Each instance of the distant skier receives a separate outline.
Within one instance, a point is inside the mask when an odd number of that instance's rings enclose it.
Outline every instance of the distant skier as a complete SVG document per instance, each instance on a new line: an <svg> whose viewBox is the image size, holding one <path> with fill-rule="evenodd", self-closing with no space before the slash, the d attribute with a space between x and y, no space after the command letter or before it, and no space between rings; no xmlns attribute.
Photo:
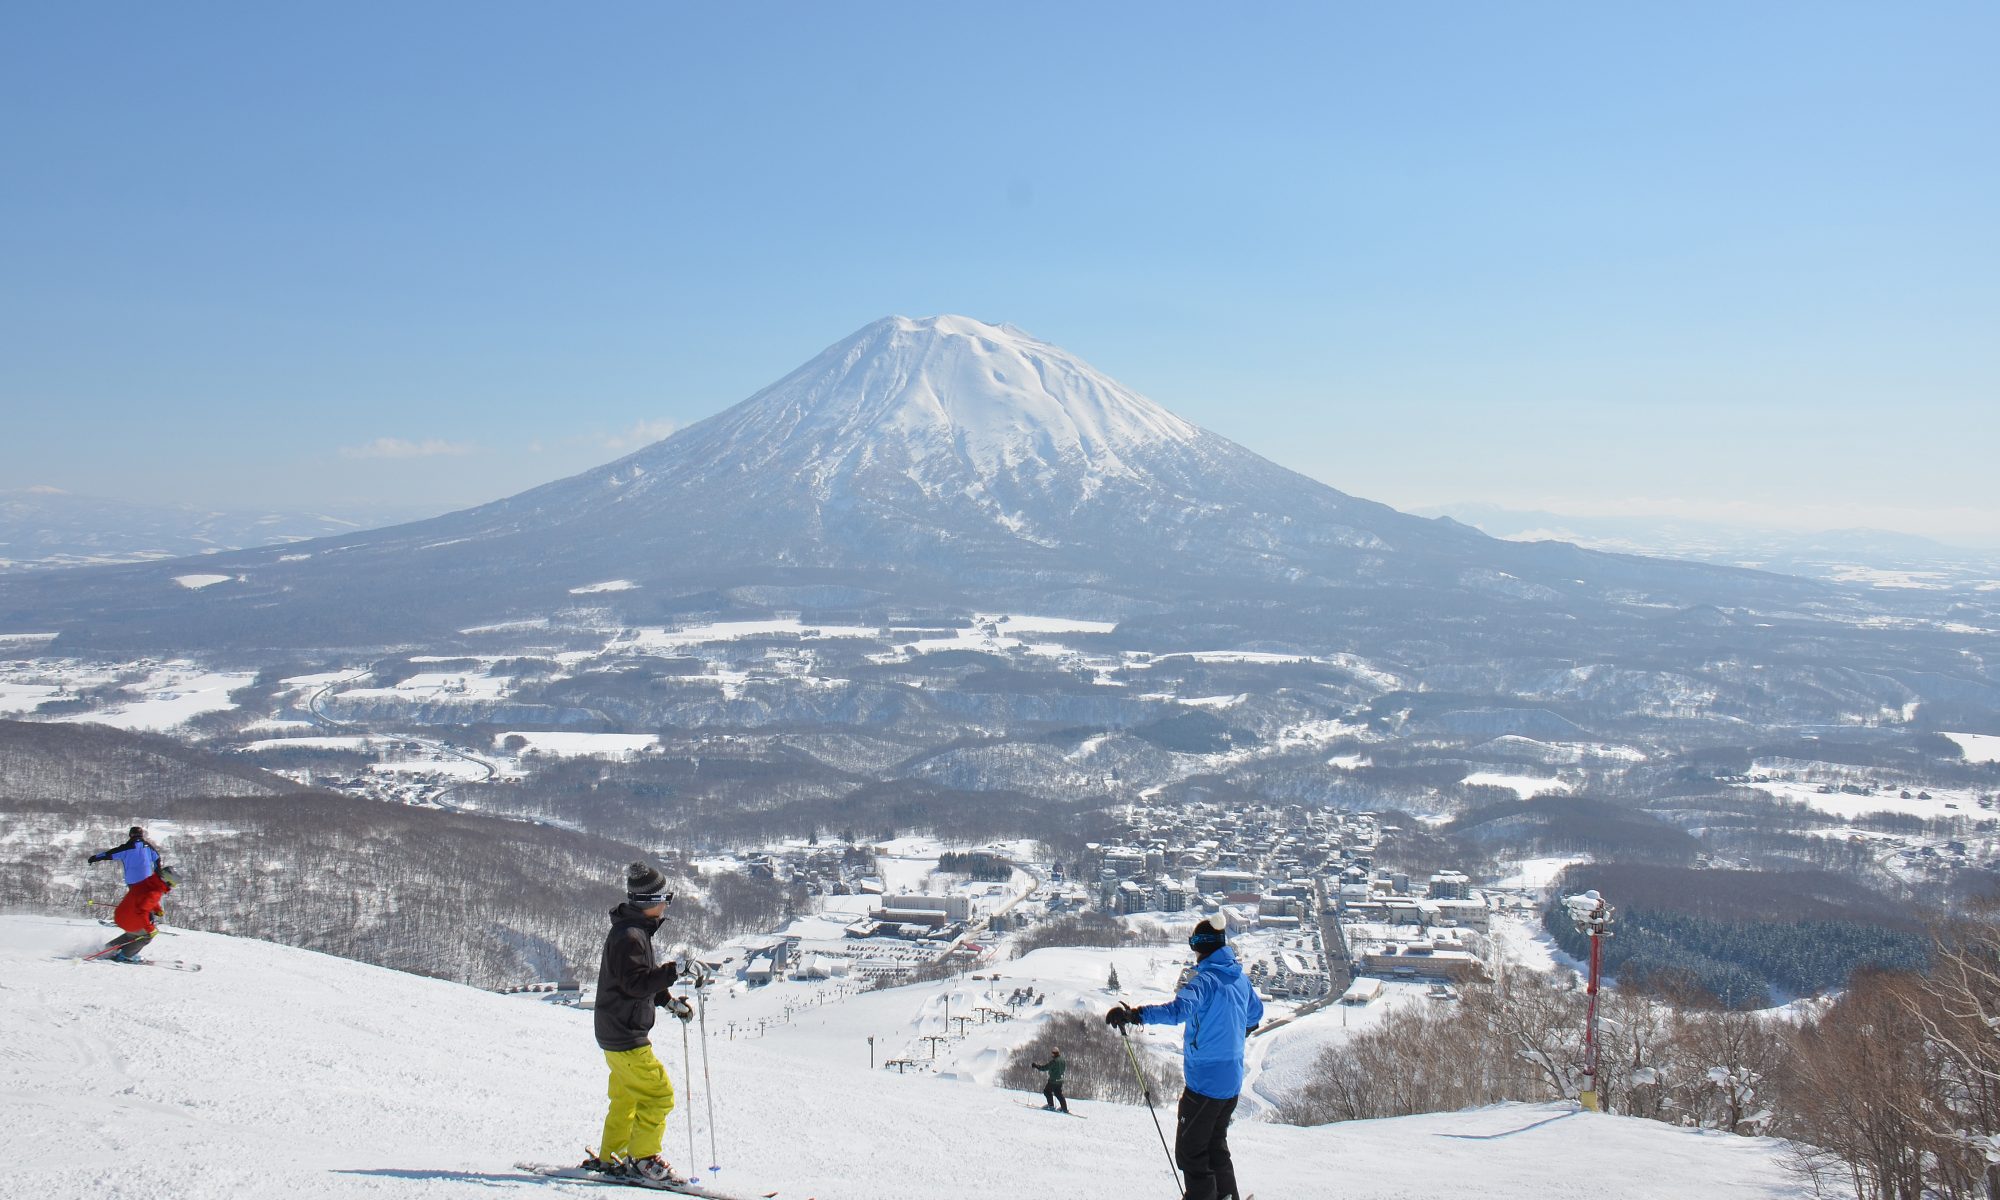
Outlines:
<svg viewBox="0 0 2000 1200"><path fill-rule="evenodd" d="M1226 944L1226 926L1219 914L1198 923L1188 942L1199 958L1193 974L1169 1003L1139 1007L1122 1004L1106 1013L1106 1023L1117 1029L1134 1024L1184 1024L1184 1072L1187 1085L1179 1104L1174 1156L1185 1180L1184 1200L1239 1200L1226 1133L1244 1080L1245 1039L1263 1019L1263 1005Z"/></svg>
<svg viewBox="0 0 2000 1200"><path fill-rule="evenodd" d="M88 862L95 863L109 860L118 862L124 873L124 881L129 889L152 877L161 857L157 848L148 840L143 827L133 826L128 831L128 839L121 845L89 855Z"/></svg>
<svg viewBox="0 0 2000 1200"><path fill-rule="evenodd" d="M1052 1049L1049 1061L1041 1064L1031 1064L1037 1070L1046 1073L1048 1077L1043 1092L1045 1100L1044 1108L1054 1110L1060 1102L1060 1112L1069 1113L1063 1089L1066 1064L1061 1049Z"/></svg>
<svg viewBox="0 0 2000 1200"><path fill-rule="evenodd" d="M674 1090L649 1041L657 1007L666 1007L684 1021L692 1014L686 1003L667 992L680 976L676 963L658 964L651 941L672 898L663 875L647 863L635 862L628 867L626 901L611 911L611 926L603 946L595 1000L594 1031L610 1070L608 1089L609 1106L597 1151L582 1164L591 1171L635 1177L652 1183L684 1182L661 1155L665 1119L675 1106Z"/></svg>
<svg viewBox="0 0 2000 1200"><path fill-rule="evenodd" d="M163 908L163 897L179 882L175 869L163 863L157 866L149 877L132 886L115 910L114 921L124 932L108 944L100 954L108 952L113 961L130 963L138 961L140 954L157 934L156 918Z"/></svg>

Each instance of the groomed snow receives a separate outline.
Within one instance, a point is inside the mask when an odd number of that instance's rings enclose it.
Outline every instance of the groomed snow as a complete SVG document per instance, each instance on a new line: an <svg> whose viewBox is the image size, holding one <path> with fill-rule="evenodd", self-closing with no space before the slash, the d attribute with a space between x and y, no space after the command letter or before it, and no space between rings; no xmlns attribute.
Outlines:
<svg viewBox="0 0 2000 1200"><path fill-rule="evenodd" d="M527 996L502 996L269 944L177 929L152 952L201 963L200 974L72 961L105 940L105 928L80 919L1 916L0 1125L9 1132L0 1196L25 1200L221 1200L239 1197L543 1197L608 1193L529 1178L510 1165L520 1159L570 1161L597 1133L606 1072L586 1012ZM1019 1106L1032 1098L975 1083L869 1069L865 1039L814 1023L846 1007L837 1001L801 1011L767 1037L731 1036L709 1015L721 1182L748 1193L776 1189L788 1200L1018 1200L1022 1195L1104 1200L1172 1194L1152 1122L1144 1108L1076 1102L1088 1125ZM1546 1103L1307 1129L1239 1120L1230 1135L1244 1189L1276 1200L1337 1195L1347 1200L1474 1196L1487 1200L1804 1200L1810 1191L1784 1170L1781 1144L1574 1111ZM656 1039L684 1104L667 1125L667 1157L686 1163L687 1114L695 1114L699 1159L707 1159L706 1097L690 1093L674 1031ZM937 984L854 997L908 1013L936 998Z"/></svg>

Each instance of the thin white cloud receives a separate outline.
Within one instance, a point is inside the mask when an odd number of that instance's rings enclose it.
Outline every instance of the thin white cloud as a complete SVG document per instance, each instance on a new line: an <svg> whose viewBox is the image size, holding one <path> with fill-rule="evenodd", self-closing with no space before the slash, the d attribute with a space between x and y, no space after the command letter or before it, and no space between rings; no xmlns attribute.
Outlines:
<svg viewBox="0 0 2000 1200"><path fill-rule="evenodd" d="M678 423L669 419L639 420L627 431L603 436L600 440L606 449L616 452L624 452L640 448L668 437L679 428Z"/></svg>
<svg viewBox="0 0 2000 1200"><path fill-rule="evenodd" d="M439 438L414 441L399 438L383 437L362 445L341 447L339 453L341 457L352 459L399 459L470 455L476 452L470 444L450 442Z"/></svg>

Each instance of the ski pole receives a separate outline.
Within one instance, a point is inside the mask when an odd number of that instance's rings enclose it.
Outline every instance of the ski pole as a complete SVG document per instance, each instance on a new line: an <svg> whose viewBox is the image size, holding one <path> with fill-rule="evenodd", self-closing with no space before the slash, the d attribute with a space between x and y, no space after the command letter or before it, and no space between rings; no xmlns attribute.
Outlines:
<svg viewBox="0 0 2000 1200"><path fill-rule="evenodd" d="M688 1022L682 1019L680 1023L683 1035L684 1067L683 1079L685 1087L691 1087L692 1078L689 1045ZM689 1147L688 1162L691 1165L695 1158L695 1134L692 1108L690 1105L687 1115L687 1127Z"/></svg>
<svg viewBox="0 0 2000 1200"><path fill-rule="evenodd" d="M706 1028L705 989L708 981L705 971L696 982L696 1005L703 1049L703 1085L704 1099L707 1107L708 1127L711 1146L711 1173L718 1172L720 1168L716 1147L716 1127L713 1102L713 1091L709 1063L708 1037Z"/></svg>
<svg viewBox="0 0 2000 1200"><path fill-rule="evenodd" d="M1170 1172L1177 1194L1183 1191L1180 1175L1159 1120L1150 1083L1141 1067L1129 1037L1129 1026L1120 1025L1120 1036L1152 1117L1169 1165Z"/></svg>

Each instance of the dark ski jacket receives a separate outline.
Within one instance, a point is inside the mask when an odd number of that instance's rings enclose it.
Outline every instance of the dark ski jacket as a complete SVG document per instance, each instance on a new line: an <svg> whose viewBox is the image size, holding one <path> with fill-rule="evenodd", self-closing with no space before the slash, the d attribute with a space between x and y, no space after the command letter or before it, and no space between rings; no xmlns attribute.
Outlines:
<svg viewBox="0 0 2000 1200"><path fill-rule="evenodd" d="M144 839L129 839L121 845L92 855L89 860L93 863L108 860L116 860L123 869L127 886L134 886L151 877L154 873L160 858L156 848Z"/></svg>
<svg viewBox="0 0 2000 1200"><path fill-rule="evenodd" d="M114 921L118 927L128 932L152 932L156 928L154 917L162 908L162 898L172 887L157 873L132 886L115 910Z"/></svg>
<svg viewBox="0 0 2000 1200"><path fill-rule="evenodd" d="M1062 1084L1066 1070L1067 1060L1060 1056L1052 1056L1049 1062L1042 1064L1031 1064L1036 1070L1046 1072L1049 1077L1049 1084Z"/></svg>
<svg viewBox="0 0 2000 1200"><path fill-rule="evenodd" d="M655 1006L664 1002L666 989L679 977L675 963L658 964L651 939L661 923L628 902L611 911L612 922L601 955L594 1011L594 1030L597 1042L604 1051L628 1051L650 1044L649 1034L655 1022Z"/></svg>

